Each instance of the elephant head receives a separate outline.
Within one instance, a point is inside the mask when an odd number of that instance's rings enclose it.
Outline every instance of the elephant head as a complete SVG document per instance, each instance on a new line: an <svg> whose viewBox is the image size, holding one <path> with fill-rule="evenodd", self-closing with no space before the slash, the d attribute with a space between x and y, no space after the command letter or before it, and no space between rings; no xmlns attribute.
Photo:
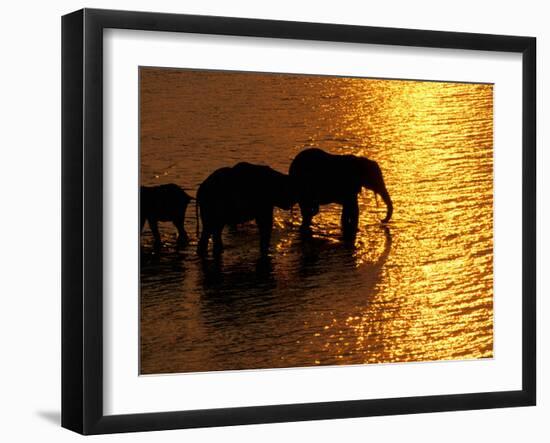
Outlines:
<svg viewBox="0 0 550 443"><path fill-rule="evenodd" d="M289 175L281 173L271 169L273 175L272 186L272 201L274 205L282 209L287 210L291 209L293 205L297 202L296 192Z"/></svg>
<svg viewBox="0 0 550 443"><path fill-rule="evenodd" d="M377 162L363 157L359 158L360 164L360 182L363 187L372 191L381 196L386 206L387 210L386 216L382 221L382 223L386 223L390 221L393 211L393 204L385 184L382 172Z"/></svg>

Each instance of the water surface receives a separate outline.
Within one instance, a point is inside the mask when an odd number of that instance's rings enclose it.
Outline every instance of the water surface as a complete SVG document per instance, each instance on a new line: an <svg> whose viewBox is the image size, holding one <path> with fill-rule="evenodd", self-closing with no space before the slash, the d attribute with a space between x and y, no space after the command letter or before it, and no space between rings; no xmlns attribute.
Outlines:
<svg viewBox="0 0 550 443"><path fill-rule="evenodd" d="M393 220L384 228L378 221L385 215L385 206L365 190L360 197L360 231L353 246L340 242L339 205L324 205L313 223L314 237L304 242L298 234L299 211L276 211L271 260L259 262L257 229L253 222L224 232L225 251L221 262L199 260L195 253L196 244L194 204L188 206L186 226L192 242L186 249L175 249L176 232L170 223L161 225L164 246L160 256L152 253L152 237L147 228L142 236L140 337L141 374L348 364L485 358L493 356L493 85L368 79L140 68L140 135L142 184L178 183L194 196L199 184L215 169L242 161L267 165L286 173L293 157L305 147L316 146L333 153L348 153L367 156L380 164L394 204Z"/></svg>

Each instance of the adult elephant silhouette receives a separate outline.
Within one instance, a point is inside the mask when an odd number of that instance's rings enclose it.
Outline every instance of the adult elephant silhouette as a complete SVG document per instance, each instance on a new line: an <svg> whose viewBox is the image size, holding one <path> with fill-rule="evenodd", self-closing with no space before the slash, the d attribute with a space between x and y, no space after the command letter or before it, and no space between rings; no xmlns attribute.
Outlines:
<svg viewBox="0 0 550 443"><path fill-rule="evenodd" d="M381 196L387 207L386 217L381 222L386 223L390 220L393 212L393 204L385 184L382 172L378 164L374 161L367 158L353 155L334 155L317 148L310 148L302 151L295 157L290 166L289 173L294 185L302 216L301 232L308 234L311 232L311 220L319 211L319 206L324 204L337 203L342 205L341 225L344 238L349 240L354 239L357 231L359 211L358 202L358 195L363 187L371 190Z"/></svg>
<svg viewBox="0 0 550 443"><path fill-rule="evenodd" d="M234 225L248 221L255 220L260 232L260 251L263 257L268 254L273 221L273 211L275 206L289 210L296 202L289 176L279 172L267 166L258 165L242 162L232 167L226 167L216 170L201 184L197 192L197 208L200 212L202 228L197 252L201 255L206 254L210 237L213 237L213 251L216 256L223 251L222 236L223 228L227 225Z"/></svg>

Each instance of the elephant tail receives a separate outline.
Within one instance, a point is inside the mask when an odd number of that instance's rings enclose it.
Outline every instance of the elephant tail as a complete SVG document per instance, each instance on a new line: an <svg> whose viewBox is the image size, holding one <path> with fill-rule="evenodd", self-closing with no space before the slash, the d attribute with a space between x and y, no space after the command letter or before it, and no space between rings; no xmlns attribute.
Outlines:
<svg viewBox="0 0 550 443"><path fill-rule="evenodd" d="M200 234L199 219L199 206L198 199L195 199L195 209L196 227L196 235L198 241L198 239Z"/></svg>

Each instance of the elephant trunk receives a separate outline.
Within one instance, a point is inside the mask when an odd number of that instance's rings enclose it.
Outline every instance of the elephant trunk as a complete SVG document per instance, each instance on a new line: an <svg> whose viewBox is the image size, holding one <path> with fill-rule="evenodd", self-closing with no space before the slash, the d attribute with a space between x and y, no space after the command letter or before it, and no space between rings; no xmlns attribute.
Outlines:
<svg viewBox="0 0 550 443"><path fill-rule="evenodd" d="M393 204L389 194L385 188L383 191L379 193L385 204L387 208L387 211L386 216L382 221L382 223L388 223L390 220L392 216L393 212Z"/></svg>

